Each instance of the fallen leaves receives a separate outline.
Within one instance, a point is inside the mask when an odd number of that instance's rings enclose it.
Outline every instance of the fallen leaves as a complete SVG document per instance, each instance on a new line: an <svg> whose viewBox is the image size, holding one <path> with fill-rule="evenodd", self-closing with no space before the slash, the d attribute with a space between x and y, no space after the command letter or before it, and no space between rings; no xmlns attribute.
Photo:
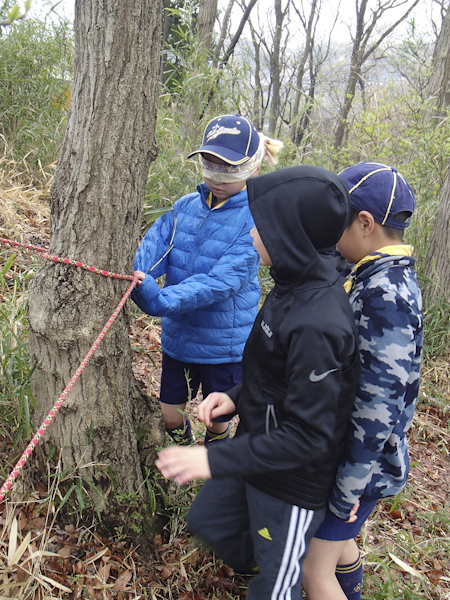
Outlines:
<svg viewBox="0 0 450 600"><path fill-rule="evenodd" d="M151 555L115 539L101 537L94 529L88 530L73 523L63 527L55 523L51 525L46 486L36 482L32 498L0 504L0 597L35 600L59 598L66 600L216 600L242 599L246 594L246 580L238 576L207 550L197 546L187 535L181 520L159 535L153 537ZM379 562L364 561L366 575L374 574L374 579L412 585L428 586L426 598L450 600L450 556L439 554L439 541L448 539L449 533L444 524L440 530L435 517L450 499L449 436L447 424L447 413L431 403L419 405L410 434L411 473L407 490L397 505L388 501L380 503L366 526L361 545L366 554L372 553L385 562L386 570L379 570ZM130 330L131 344L137 348L133 353L133 366L136 376L146 383L148 391L158 397L160 364L159 343L159 329L143 320L134 323ZM10 463L13 452L11 440L0 438L0 450ZM370 591L370 577L366 577L366 591ZM190 409L195 414L196 406L194 401Z"/></svg>
<svg viewBox="0 0 450 600"><path fill-rule="evenodd" d="M0 598L29 598L40 600L59 597L74 600L137 600L142 597L202 600L212 597L226 600L230 593L239 596L245 595L245 587L228 567L217 565L209 552L199 548L180 530L180 535L171 537L166 533L154 536L153 545L154 551L152 557L141 554L135 549L113 539L100 537L96 533L68 525L63 529L57 527L41 530L33 526L48 508L45 503L31 502L18 509L11 504L3 503L0 538L0 573Z"/></svg>

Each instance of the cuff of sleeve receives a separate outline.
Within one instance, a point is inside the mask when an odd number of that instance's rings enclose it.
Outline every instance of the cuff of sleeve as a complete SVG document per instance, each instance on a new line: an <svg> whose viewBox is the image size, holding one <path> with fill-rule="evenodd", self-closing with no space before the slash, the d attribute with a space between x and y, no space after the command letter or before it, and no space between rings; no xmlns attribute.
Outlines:
<svg viewBox="0 0 450 600"><path fill-rule="evenodd" d="M149 302L150 302L159 294L160 289L155 279L151 275L147 275L138 288L135 287L131 295L131 297L136 304L143 310L148 313L146 309Z"/></svg>
<svg viewBox="0 0 450 600"><path fill-rule="evenodd" d="M141 283L141 284L137 290L137 294L142 294L147 300L151 300L159 293L160 289L155 279L150 275L146 275L145 279Z"/></svg>
<svg viewBox="0 0 450 600"><path fill-rule="evenodd" d="M208 455L208 462L212 478L214 479L226 477L231 475L227 469L226 460L224 464L224 462L220 446L224 446L226 444L217 444L213 443L208 445L207 449ZM229 442L225 443L228 444Z"/></svg>
<svg viewBox="0 0 450 600"><path fill-rule="evenodd" d="M336 516L344 521L347 521L350 517L352 507L349 508L344 511L338 509L329 502L328 506L330 511L331 512Z"/></svg>
<svg viewBox="0 0 450 600"><path fill-rule="evenodd" d="M235 410L234 414L238 414L238 406L239 396L241 391L242 383L240 382L233 388L227 391L226 392L232 400L234 403L236 407L236 412Z"/></svg>

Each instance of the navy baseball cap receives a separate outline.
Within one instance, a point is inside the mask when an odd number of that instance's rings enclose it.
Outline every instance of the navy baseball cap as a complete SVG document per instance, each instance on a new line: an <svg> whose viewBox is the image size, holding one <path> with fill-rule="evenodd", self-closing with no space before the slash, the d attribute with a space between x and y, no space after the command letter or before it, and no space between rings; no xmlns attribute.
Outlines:
<svg viewBox="0 0 450 600"><path fill-rule="evenodd" d="M347 168L338 175L346 181L349 188L351 206L358 211L368 211L377 223L399 229L406 229L410 224L416 203L414 193L411 187L404 177L393 167L374 162L363 162ZM394 217L401 212L411 213L407 220L398 220Z"/></svg>
<svg viewBox="0 0 450 600"><path fill-rule="evenodd" d="M258 132L252 123L247 119L239 115L224 115L212 119L206 126L203 138L203 143L201 147L188 155L188 159L199 153L206 153L215 156L232 165L239 165L244 163L250 159L256 152L259 146L260 140Z"/></svg>

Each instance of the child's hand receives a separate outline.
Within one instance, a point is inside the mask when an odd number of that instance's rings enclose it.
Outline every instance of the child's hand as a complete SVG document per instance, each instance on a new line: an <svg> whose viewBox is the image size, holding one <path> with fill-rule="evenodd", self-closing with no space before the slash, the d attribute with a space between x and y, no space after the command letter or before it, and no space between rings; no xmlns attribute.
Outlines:
<svg viewBox="0 0 450 600"><path fill-rule="evenodd" d="M359 508L360 504L359 500L358 500L351 510L350 516L348 520L345 522L350 523L351 523L357 520L357 518L356 514Z"/></svg>
<svg viewBox="0 0 450 600"><path fill-rule="evenodd" d="M207 397L199 406L197 416L207 427L211 427L214 418L221 416L227 415L236 411L236 406L229 396L222 392L213 392L207 396Z"/></svg>
<svg viewBox="0 0 450 600"><path fill-rule="evenodd" d="M175 478L178 484L182 485L195 479L207 479L211 478L211 474L209 466L207 449L203 446L194 445L190 447L176 446L172 446L161 450L158 454L158 458L155 462L157 467L166 479Z"/></svg>
<svg viewBox="0 0 450 600"><path fill-rule="evenodd" d="M139 287L142 281L145 279L146 275L146 274L140 271L134 271L134 276L138 276L138 280L136 284L136 287Z"/></svg>

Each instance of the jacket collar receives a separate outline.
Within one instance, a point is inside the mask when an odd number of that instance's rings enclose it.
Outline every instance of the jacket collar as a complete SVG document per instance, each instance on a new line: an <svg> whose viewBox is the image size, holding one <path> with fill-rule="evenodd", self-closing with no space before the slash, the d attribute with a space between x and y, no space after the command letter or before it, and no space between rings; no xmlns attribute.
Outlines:
<svg viewBox="0 0 450 600"><path fill-rule="evenodd" d="M397 264L407 266L414 266L416 261L412 255L413 251L413 246L400 244L400 245L387 246L379 250L368 255L359 261L353 268L351 272L348 276L344 284L344 288L347 293L351 292L355 284L360 281L369 277L383 268L388 264Z"/></svg>
<svg viewBox="0 0 450 600"><path fill-rule="evenodd" d="M246 188L237 194L229 198L224 202L218 206L213 209L210 206L208 202L208 197L210 193L209 189L206 187L205 183L202 183L197 186L197 190L200 195L203 204L210 210L218 210L228 207L234 208L238 207L242 207L246 205L248 201L247 196L247 190Z"/></svg>

